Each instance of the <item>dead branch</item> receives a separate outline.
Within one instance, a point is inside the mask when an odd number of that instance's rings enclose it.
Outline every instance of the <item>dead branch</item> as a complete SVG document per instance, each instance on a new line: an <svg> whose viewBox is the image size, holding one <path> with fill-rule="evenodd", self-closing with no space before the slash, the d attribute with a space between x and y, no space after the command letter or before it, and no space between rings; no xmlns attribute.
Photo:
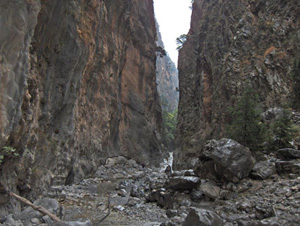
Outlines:
<svg viewBox="0 0 300 226"><path fill-rule="evenodd" d="M19 201L33 208L33 209L38 211L44 215L48 215L52 220L56 222L60 222L62 220L55 215L46 209L40 206L37 206L35 205L25 198L22 197L12 192L9 192L9 194L10 196L15 198Z"/></svg>

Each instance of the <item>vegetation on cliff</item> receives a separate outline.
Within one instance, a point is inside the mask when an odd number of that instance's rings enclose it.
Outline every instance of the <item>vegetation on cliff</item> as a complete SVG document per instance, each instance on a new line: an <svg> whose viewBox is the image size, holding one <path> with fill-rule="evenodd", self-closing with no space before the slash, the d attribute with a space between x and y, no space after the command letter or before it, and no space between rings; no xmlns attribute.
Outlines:
<svg viewBox="0 0 300 226"><path fill-rule="evenodd" d="M227 133L228 137L237 141L245 146L249 147L253 151L260 151L266 149L270 151L274 151L283 148L292 147L291 143L296 139L297 126L293 122L291 117L292 113L290 109L286 108L282 108L279 114L272 120L268 122L267 121L263 121L261 115L262 111L259 107L259 101L258 97L251 88L248 87L241 96L237 98L236 105L229 110L229 122L227 128ZM267 144L264 148L262 143L266 143Z"/></svg>
<svg viewBox="0 0 300 226"><path fill-rule="evenodd" d="M283 148L290 147L292 142L295 138L297 130L298 130L296 126L291 119L291 116L292 112L288 109L283 109L283 111L280 117L273 123L271 127L272 137L272 141L269 147L273 150L277 150Z"/></svg>
<svg viewBox="0 0 300 226"><path fill-rule="evenodd" d="M178 109L176 109L172 112L169 112L165 110L163 110L163 129L164 139L166 144L170 151L171 150L174 148L174 143L175 133L177 121Z"/></svg>
<svg viewBox="0 0 300 226"><path fill-rule="evenodd" d="M254 151L259 149L261 143L265 140L265 136L266 132L265 127L260 119L260 115L261 111L258 106L258 97L249 86L244 92L241 97L239 97L237 101L236 106L230 109L230 117L229 121L230 121L227 131L229 138L233 139L244 145L248 147Z"/></svg>

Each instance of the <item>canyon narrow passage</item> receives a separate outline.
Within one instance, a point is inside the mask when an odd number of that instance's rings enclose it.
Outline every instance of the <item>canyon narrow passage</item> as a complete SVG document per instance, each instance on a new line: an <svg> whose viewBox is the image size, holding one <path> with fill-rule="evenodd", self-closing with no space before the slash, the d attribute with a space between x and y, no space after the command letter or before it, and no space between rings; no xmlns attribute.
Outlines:
<svg viewBox="0 0 300 226"><path fill-rule="evenodd" d="M0 226L199 226L257 226L298 225L300 221L300 35L300 0L189 0L52 0L0 0Z"/></svg>

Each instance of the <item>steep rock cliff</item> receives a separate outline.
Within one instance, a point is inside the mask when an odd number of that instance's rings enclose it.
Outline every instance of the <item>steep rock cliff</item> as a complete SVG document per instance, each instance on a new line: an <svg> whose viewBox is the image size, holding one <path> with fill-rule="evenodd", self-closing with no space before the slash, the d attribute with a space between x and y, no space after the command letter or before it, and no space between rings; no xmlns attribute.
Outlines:
<svg viewBox="0 0 300 226"><path fill-rule="evenodd" d="M174 63L168 55L163 56L160 52L157 56L156 67L156 78L158 91L162 105L163 110L165 110L168 112L173 112L178 107L179 95L178 91L175 90L178 88L179 83L178 78L178 71ZM164 44L160 33L158 23L157 26L157 45L163 48L164 50Z"/></svg>
<svg viewBox="0 0 300 226"><path fill-rule="evenodd" d="M6 161L1 167L1 190L8 189L24 194L31 189L33 195L51 185L72 183L91 173L109 156L123 155L134 159L147 165L158 165L163 155L160 145L161 110L158 100L155 71L156 65L156 32L152 0L113 1L107 0L78 1L80 0L52 1L28 0L1 0L0 5L0 124L0 146L13 146L20 154L21 158Z"/></svg>
<svg viewBox="0 0 300 226"><path fill-rule="evenodd" d="M290 74L292 70L293 61L299 56L300 44L300 20L299 16L300 10L300 2L296 0L289 1L277 0L261 0L257 1L249 0L242 1L238 0L229 1L215 0L194 0L190 31L187 36L187 40L179 54L179 83L180 93L178 123L178 149L175 155L175 168L193 167L193 160L201 151L201 147L206 140L212 138L219 138L224 135L226 114L229 107L234 105L235 96L241 95L246 85L250 84L259 95L262 106L269 107L285 103L291 88Z"/></svg>

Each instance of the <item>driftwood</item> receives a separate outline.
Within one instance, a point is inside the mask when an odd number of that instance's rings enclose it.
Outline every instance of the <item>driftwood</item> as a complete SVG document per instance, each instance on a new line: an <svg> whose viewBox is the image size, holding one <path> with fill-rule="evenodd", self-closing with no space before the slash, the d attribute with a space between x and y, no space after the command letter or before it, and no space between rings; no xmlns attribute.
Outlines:
<svg viewBox="0 0 300 226"><path fill-rule="evenodd" d="M40 206L37 206L32 203L28 200L27 199L17 195L18 194L12 193L14 192L9 192L9 194L10 196L15 198L19 201L33 208L33 209L38 211L44 215L45 215L49 216L52 220L56 222L60 222L62 220L59 218L55 215L46 209Z"/></svg>

